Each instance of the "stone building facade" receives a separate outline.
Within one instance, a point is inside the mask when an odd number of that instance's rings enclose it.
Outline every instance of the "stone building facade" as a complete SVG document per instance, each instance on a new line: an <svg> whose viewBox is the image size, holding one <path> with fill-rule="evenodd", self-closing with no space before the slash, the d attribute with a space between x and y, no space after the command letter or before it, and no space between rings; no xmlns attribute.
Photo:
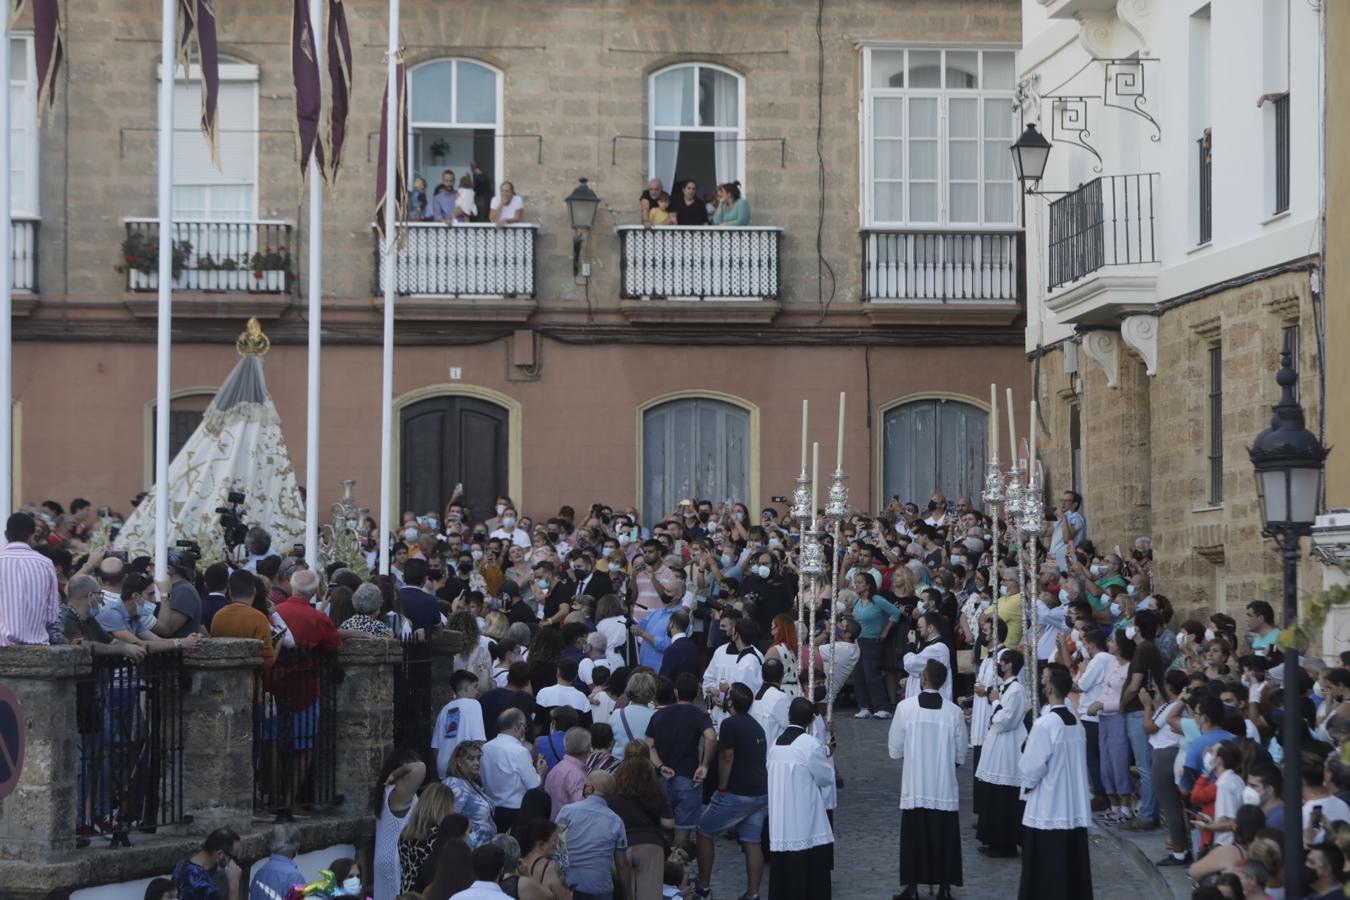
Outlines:
<svg viewBox="0 0 1350 900"><path fill-rule="evenodd" d="M791 488L801 398L820 410L811 438L832 446L832 405L839 390L850 393L846 459L855 504L869 508L893 484L973 490L968 476L909 467L925 453L895 411L950 418L951 441L975 448L983 439L986 384L1011 384L1026 403L1022 253L1006 149L1014 134L1012 57L1022 34L1015 0L807 2L440 2L404 0L401 33L410 70L413 117L436 118L438 86L457 99L445 122L413 122L414 168L432 182L470 152L523 197L529 229L507 233L533 260L524 266L491 258L485 286L438 288L415 280L465 273L441 231L412 229L430 248L407 253L396 313L396 492L399 503L440 507L455 480L473 481L475 508L505 490L535 514L591 500L661 506L687 491L759 505ZM150 273L115 271L155 216L155 100L159 77L157 5L99 0L70 7L65 76L50 124L30 127L35 154L29 290L15 302L16 500L80 496L121 508L151 478L155 300ZM257 315L272 340L267 375L301 484L305 479L306 203L296 172L288 4L221 4L218 12L225 91L221 175L201 166L192 81L178 88L176 206L198 223L176 233L194 244L174 294L173 402L175 447L231 366L242 320ZM354 96L344 170L324 202L321 510L337 498L340 479L356 478L358 501L374 506L379 461L380 301L372 200L387 21L384 3L346 2L353 46ZM637 197L652 174L681 177L680 167L741 181L757 227L777 228L752 249L719 250L708 232L686 248L621 249L639 219ZM762 285L711 282L694 290L651 288L641 281L677 255L706 270L742 252ZM592 275L574 277L572 233L564 200L584 176L603 201L583 250ZM974 194L948 169L949 103L975 131L959 152L979 161ZM413 412L454 420L428 454L409 454ZM692 453L680 425L701 414L709 424ZM896 112L912 101L919 131L901 130ZM290 263L254 256L286 245ZM474 415L489 424L478 438L463 424ZM467 463L451 451L460 443L478 448ZM705 150L709 133L736 151ZM455 232L481 244L492 229ZM438 486L411 499L414 483ZM703 469L668 460L703 458ZM731 463L709 448L731 446Z"/></svg>

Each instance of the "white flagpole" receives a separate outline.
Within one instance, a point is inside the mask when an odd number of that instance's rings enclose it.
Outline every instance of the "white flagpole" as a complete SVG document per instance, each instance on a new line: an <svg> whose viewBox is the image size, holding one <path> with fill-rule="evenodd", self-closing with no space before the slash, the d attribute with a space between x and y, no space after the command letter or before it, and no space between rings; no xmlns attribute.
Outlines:
<svg viewBox="0 0 1350 900"><path fill-rule="evenodd" d="M167 555L169 543L169 499L168 495L170 391L171 371L171 316L172 266L174 242L172 215L172 176L173 104L176 79L176 0L162 0L161 57L161 74L158 104L158 144L157 148L159 257L158 262L156 434L154 578L159 581L167 580Z"/></svg>
<svg viewBox="0 0 1350 900"><path fill-rule="evenodd" d="M396 229L396 180L398 176L397 148L402 124L398 103L399 86L397 74L399 42L400 0L389 0L387 120L385 153L386 159L384 245L385 261L381 413L381 446L379 523L380 527L380 572L390 574L390 536L394 517L391 493L391 456L394 329L394 307L398 260Z"/></svg>
<svg viewBox="0 0 1350 900"><path fill-rule="evenodd" d="M318 563L320 381L322 261L322 184L316 153L312 155L309 167L309 223L308 246L308 372L306 470L305 557L312 566ZM324 40L319 27L323 20L323 0L309 0L311 37L322 86Z"/></svg>
<svg viewBox="0 0 1350 900"><path fill-rule="evenodd" d="M4 404L0 416L0 502L6 515L17 506L18 500L13 496L12 419L13 406L12 387L12 253L11 187L9 177L2 177L0 181L0 208L5 212L0 246L0 403ZM10 49L7 14L0 19L0 72L10 72ZM11 114L10 91L0 91L0 134L9 135ZM6 139L0 149L0 172L9 173L11 164L11 143Z"/></svg>

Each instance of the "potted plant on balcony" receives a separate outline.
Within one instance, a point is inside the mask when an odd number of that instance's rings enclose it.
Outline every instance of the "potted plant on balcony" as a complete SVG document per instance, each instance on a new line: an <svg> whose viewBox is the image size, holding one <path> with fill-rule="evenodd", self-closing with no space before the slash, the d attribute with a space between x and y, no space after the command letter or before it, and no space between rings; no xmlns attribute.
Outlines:
<svg viewBox="0 0 1350 900"><path fill-rule="evenodd" d="M437 138L432 143L430 147L430 151L434 165L441 165L446 157L449 155L450 149L448 142L443 138Z"/></svg>
<svg viewBox="0 0 1350 900"><path fill-rule="evenodd" d="M159 244L157 232L136 231L127 235L121 246L121 262L114 266L116 272L129 274L129 290L151 289L157 286L157 276L159 261ZM173 241L172 254L172 276L175 282L180 279L193 249L190 241Z"/></svg>
<svg viewBox="0 0 1350 900"><path fill-rule="evenodd" d="M288 290L295 277L291 267L291 259L287 247L267 248L262 251L255 252L249 259L252 283L249 289L254 292L283 293Z"/></svg>

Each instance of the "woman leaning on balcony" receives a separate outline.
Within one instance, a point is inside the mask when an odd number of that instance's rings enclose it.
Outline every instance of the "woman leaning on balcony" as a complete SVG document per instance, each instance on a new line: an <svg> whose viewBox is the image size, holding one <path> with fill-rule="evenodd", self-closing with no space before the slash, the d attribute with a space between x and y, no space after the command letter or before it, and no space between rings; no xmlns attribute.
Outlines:
<svg viewBox="0 0 1350 900"><path fill-rule="evenodd" d="M744 227L751 225L751 215L748 201L742 198L739 181L719 185L716 197L716 205L712 220L713 226Z"/></svg>
<svg viewBox="0 0 1350 900"><path fill-rule="evenodd" d="M493 198L490 205L489 219L499 230L508 224L515 224L521 222L523 210L523 200L515 193L513 184L508 181L502 181L500 188L500 196Z"/></svg>

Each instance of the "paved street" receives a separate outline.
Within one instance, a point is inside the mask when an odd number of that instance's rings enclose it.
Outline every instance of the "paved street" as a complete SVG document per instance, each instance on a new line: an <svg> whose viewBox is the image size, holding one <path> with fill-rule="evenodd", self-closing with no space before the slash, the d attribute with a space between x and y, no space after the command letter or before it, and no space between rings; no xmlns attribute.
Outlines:
<svg viewBox="0 0 1350 900"><path fill-rule="evenodd" d="M852 708L836 712L841 774L846 778L835 820L836 832L834 897L849 900L888 900L898 889L898 847L900 763L890 760L886 752L887 721L852 720ZM987 859L977 852L971 811L971 773L968 765L961 770L963 853L965 886L953 892L963 900L1006 900L1015 896L1020 874L1020 859ZM1109 840L1091 833L1095 900L1122 900L1139 897L1141 890L1152 891L1135 866ZM744 892L743 863L728 842L718 842L718 862L713 881L715 900L733 900ZM767 897L767 873L760 893Z"/></svg>

